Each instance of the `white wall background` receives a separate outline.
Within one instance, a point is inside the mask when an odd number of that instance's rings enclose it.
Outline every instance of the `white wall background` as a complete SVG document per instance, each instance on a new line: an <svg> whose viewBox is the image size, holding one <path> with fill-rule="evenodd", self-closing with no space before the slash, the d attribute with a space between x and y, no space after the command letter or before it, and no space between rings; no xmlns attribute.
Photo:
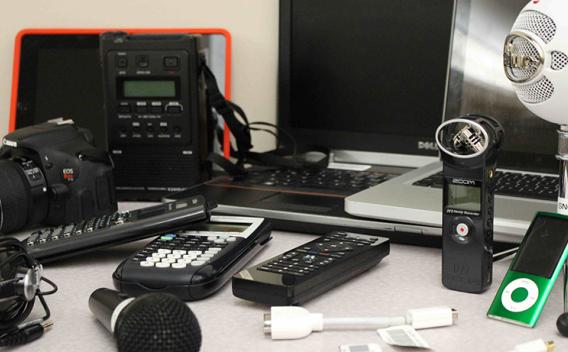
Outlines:
<svg viewBox="0 0 568 352"><path fill-rule="evenodd" d="M221 27L226 29L233 35L232 98L245 109L250 119L274 122L276 114L277 57L278 47L278 0L19 0L17 1L5 1L0 12L0 135L4 135L8 128L14 41L16 33L23 28L59 28L132 27L136 28L153 27ZM256 149L265 149L273 146L273 141L269 136L258 134L253 137Z"/></svg>

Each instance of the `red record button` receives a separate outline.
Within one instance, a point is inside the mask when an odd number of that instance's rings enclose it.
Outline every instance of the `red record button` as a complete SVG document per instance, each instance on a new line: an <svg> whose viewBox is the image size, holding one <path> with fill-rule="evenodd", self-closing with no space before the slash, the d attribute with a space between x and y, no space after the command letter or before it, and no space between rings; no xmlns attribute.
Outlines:
<svg viewBox="0 0 568 352"><path fill-rule="evenodd" d="M469 228L466 224L462 223L459 223L456 227L456 232L459 236L463 237L467 236L469 232Z"/></svg>

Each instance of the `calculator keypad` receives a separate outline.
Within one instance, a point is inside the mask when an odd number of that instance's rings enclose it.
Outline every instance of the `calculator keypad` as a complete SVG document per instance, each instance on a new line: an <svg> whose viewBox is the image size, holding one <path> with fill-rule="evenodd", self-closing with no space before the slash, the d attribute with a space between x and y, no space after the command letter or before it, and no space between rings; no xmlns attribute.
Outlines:
<svg viewBox="0 0 568 352"><path fill-rule="evenodd" d="M207 236L205 236L196 231L181 231L181 232L162 235L133 256L131 260L139 263L139 266L145 268L172 269L185 269L189 267L200 267L215 259L223 250L225 247L238 240L235 233L215 232L206 232Z"/></svg>

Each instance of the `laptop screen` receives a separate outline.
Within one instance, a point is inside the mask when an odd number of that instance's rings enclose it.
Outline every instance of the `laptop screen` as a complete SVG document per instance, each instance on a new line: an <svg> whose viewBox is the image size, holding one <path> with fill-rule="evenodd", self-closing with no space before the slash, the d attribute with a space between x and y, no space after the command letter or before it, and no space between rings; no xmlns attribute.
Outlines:
<svg viewBox="0 0 568 352"><path fill-rule="evenodd" d="M437 155L433 138L435 130L443 118L450 46L453 30L454 0L405 0L401 1L369 0L280 0L279 125L290 131L300 144L318 144L334 149L425 155Z"/></svg>

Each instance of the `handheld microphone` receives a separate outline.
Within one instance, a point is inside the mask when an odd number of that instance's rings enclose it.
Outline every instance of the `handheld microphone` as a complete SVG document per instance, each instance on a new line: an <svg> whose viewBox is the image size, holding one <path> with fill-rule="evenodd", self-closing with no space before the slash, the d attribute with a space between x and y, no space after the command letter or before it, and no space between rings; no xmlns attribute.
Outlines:
<svg viewBox="0 0 568 352"><path fill-rule="evenodd" d="M119 352L196 352L200 350L202 338L201 331L197 318L185 303L172 295L160 293L149 293L136 298L127 298L116 291L104 288L93 291L89 299L89 308L102 325L115 336Z"/></svg>

